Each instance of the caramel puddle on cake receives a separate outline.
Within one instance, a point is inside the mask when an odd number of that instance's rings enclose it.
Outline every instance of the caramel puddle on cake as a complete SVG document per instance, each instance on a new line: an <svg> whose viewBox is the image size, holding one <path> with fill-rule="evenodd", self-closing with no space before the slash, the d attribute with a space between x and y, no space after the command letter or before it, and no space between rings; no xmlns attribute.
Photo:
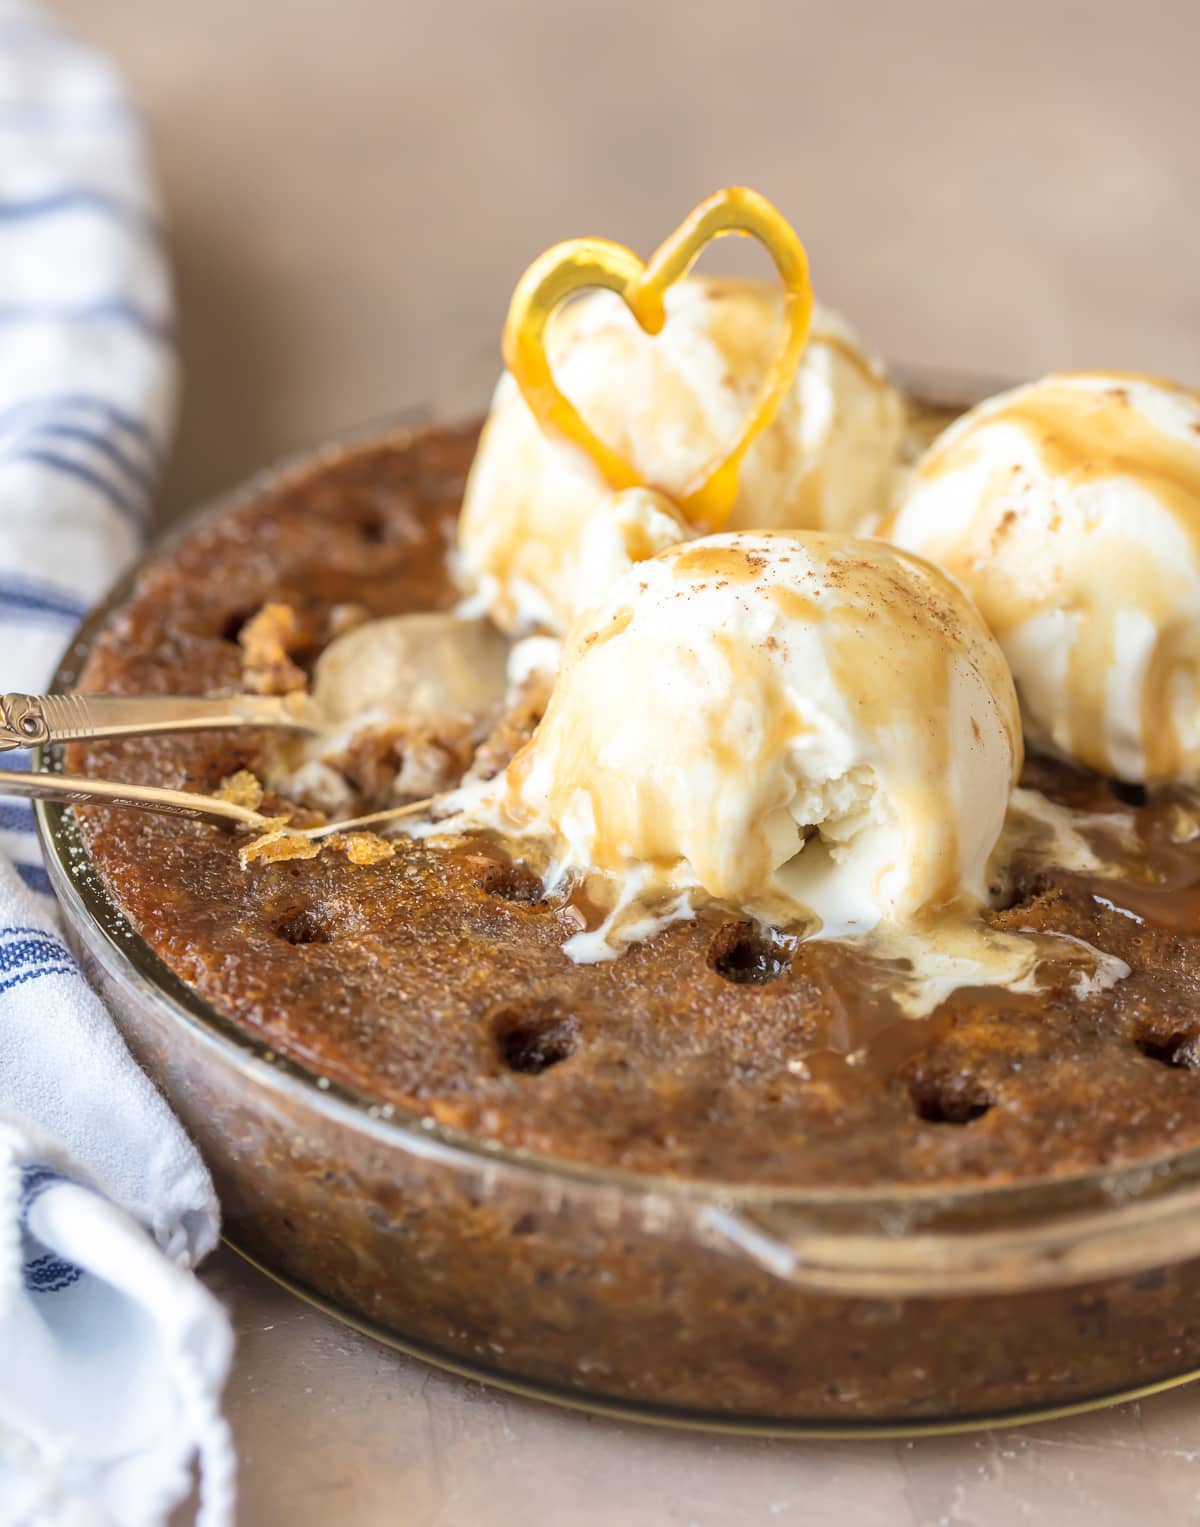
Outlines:
<svg viewBox="0 0 1200 1527"><path fill-rule="evenodd" d="M883 1042L886 1056L914 1053L929 1041L928 1025L953 992L993 989L999 999L1034 997L1052 980L1082 1000L1128 976L1130 968L1121 960L1070 935L1026 930L1008 932L989 925L986 909L963 898L928 911L906 924L882 923L861 934L820 940L820 919L797 917L796 901L782 893L777 900L765 898L748 907L690 890L663 887L655 862L620 882L601 874L562 878L538 840L521 840L519 859L513 856L516 844L491 833L468 833L452 841L486 843L487 852L519 868L574 929L564 945L565 953L584 964L617 946L627 955L628 947L658 935L675 922L702 918L717 925L748 919L762 937L796 958L806 944L819 939L823 952L822 971L832 963L841 979L820 982L824 1008L834 1015L813 1054L827 1051L853 1065L875 1064L877 1042ZM1008 840L1008 851L1038 852L1060 841L1038 815L1021 816ZM1100 817L1055 806L1079 843ZM1078 862L1120 875L1122 869L1092 849L1076 856ZM1097 879L1096 885L1120 895L1127 881ZM1191 859L1191 872L1200 906L1200 871ZM1136 893L1158 897L1162 890L1134 888ZM896 1024L904 1025L905 1035L890 1034Z"/></svg>
<svg viewBox="0 0 1200 1527"><path fill-rule="evenodd" d="M1200 786L1174 784L1148 791L1130 786L1138 805L1121 805L1116 797L1108 811L1080 810L1054 801L1036 789L1023 788L1016 791L996 858L998 865L1064 870L1081 883L1099 905L1155 929L1196 934L1200 929Z"/></svg>
<svg viewBox="0 0 1200 1527"><path fill-rule="evenodd" d="M1085 879L1090 895L1098 904L1145 927L1193 935L1200 929L1200 861L1195 840L1200 839L1200 790L1184 787L1163 787L1137 813L1123 853L1118 852Z"/></svg>
<svg viewBox="0 0 1200 1527"><path fill-rule="evenodd" d="M987 909L953 902L906 924L882 923L855 938L836 940L861 958L863 977L855 984L852 1010L858 1015L845 1045L851 1054L871 1042L870 1023L864 1025L862 1015L871 1013L871 1003L862 1004L863 988L874 988L876 1004L886 996L898 1018L917 1020L929 1017L956 991L991 988L1010 996L1035 996L1051 976L1081 1000L1116 983L1130 973L1125 962L1072 936L1027 930L1008 932L991 926L984 915Z"/></svg>

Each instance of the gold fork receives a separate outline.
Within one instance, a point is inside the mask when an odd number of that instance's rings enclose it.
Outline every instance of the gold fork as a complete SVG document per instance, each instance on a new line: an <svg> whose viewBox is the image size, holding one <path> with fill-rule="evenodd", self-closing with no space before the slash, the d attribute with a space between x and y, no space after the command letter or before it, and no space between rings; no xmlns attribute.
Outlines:
<svg viewBox="0 0 1200 1527"><path fill-rule="evenodd" d="M66 804L104 804L122 806L193 819L215 821L261 831L277 826L279 819L224 799L163 787L112 782L65 774L0 770L0 795L39 799ZM321 824L315 827L290 829L313 841L341 832L378 827L426 811L432 803L432 797L352 819Z"/></svg>

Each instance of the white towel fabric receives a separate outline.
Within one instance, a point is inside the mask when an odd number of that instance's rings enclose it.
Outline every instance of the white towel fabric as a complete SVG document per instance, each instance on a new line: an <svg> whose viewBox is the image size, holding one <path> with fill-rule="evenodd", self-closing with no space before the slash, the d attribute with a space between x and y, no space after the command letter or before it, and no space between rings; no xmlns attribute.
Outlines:
<svg viewBox="0 0 1200 1527"><path fill-rule="evenodd" d="M214 1527L232 1520L232 1450L218 1404L232 1344L225 1313L188 1270L215 1244L219 1214L209 1177L190 1141L135 1063L61 940L28 805L0 798L0 1527L137 1527L162 1522L199 1474L202 1523ZM168 270L137 122L111 69L22 0L0 0L0 690L42 690L81 613L103 593L141 546L154 476L172 419L176 378ZM0 766L19 767L23 755L8 753Z"/></svg>

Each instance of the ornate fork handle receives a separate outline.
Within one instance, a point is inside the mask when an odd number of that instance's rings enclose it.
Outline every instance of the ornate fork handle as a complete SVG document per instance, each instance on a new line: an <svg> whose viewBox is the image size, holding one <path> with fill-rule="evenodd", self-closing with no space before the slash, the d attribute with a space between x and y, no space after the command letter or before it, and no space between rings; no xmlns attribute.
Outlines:
<svg viewBox="0 0 1200 1527"><path fill-rule="evenodd" d="M49 726L44 714L43 703L38 697L14 693L0 695L0 751L32 747L49 741L50 735Z"/></svg>
<svg viewBox="0 0 1200 1527"><path fill-rule="evenodd" d="M79 695L34 695L10 693L0 696L0 752L72 740L220 729L269 728L309 731L316 729L310 706L303 698L239 695L223 698L164 696L136 697Z"/></svg>

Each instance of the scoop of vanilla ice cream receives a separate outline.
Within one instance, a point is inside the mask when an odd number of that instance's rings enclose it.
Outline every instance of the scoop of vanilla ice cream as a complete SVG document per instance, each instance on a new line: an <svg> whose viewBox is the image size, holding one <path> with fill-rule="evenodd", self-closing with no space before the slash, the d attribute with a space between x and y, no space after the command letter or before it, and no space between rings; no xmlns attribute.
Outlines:
<svg viewBox="0 0 1200 1527"><path fill-rule="evenodd" d="M782 294L767 283L692 278L668 289L666 325L658 336L644 334L620 299L607 292L589 294L562 310L551 329L549 354L558 383L594 431L629 461L644 480L670 495L682 492L703 466L733 443L775 354L782 325ZM467 486L458 534L460 576L507 630L541 627L561 633L579 607L574 598L584 532L608 490L598 471L578 446L544 435L510 374L500 380ZM902 400L841 318L818 307L796 377L773 422L747 453L729 526L848 529L886 506L903 423Z"/></svg>
<svg viewBox="0 0 1200 1527"><path fill-rule="evenodd" d="M663 906L672 896L700 893L767 918L819 919L825 936L861 931L985 892L987 862L999 835L1021 760L1019 717L1012 682L1000 650L965 595L936 567L880 543L818 533L725 533L674 547L631 569L576 621L567 637L557 684L538 730L500 778L479 788L448 824L543 839L554 864L550 878L595 873L615 884L614 904ZM662 924L633 917L638 937Z"/></svg>
<svg viewBox="0 0 1200 1527"><path fill-rule="evenodd" d="M1104 773L1134 782L1200 775L1200 394L1168 382L1114 373L1059 374L994 397L951 425L922 459L899 509L879 527L881 534L950 570L967 588L1002 645L1018 686L1028 740Z"/></svg>

